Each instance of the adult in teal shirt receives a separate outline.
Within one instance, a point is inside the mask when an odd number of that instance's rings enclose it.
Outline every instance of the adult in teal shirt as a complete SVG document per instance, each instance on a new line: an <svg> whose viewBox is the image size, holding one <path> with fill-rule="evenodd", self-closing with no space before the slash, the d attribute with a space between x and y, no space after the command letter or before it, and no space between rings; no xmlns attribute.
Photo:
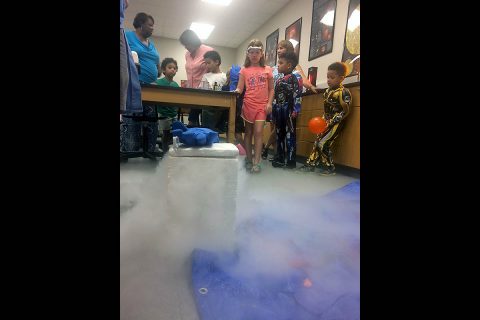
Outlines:
<svg viewBox="0 0 480 320"><path fill-rule="evenodd" d="M159 64L160 58L153 42L149 38L153 35L154 20L152 16L140 11L135 17L133 23L135 31L129 31L125 33L129 45L131 50L137 53L139 60L140 67L139 80L140 84L147 84L154 83L159 76ZM142 151L149 153L153 153L157 151L158 125L158 118L156 105L148 103L142 102L143 108L143 118L132 118L133 125L137 126L141 125L141 121L145 121L144 128L147 149ZM140 143L141 136L135 131L135 136L128 139L138 141L137 146L142 144Z"/></svg>
<svg viewBox="0 0 480 320"><path fill-rule="evenodd" d="M154 21L153 17L145 13L141 12L135 16L133 24L135 31L129 31L125 33L129 45L132 51L137 52L140 66L140 70L139 79L141 83L150 83L155 82L160 75L160 57L156 48L153 42L150 38L153 33Z"/></svg>

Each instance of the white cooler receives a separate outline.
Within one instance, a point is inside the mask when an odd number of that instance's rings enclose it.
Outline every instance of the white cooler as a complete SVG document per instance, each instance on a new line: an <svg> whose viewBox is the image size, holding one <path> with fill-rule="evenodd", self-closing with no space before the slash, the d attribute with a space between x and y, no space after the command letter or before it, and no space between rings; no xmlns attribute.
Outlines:
<svg viewBox="0 0 480 320"><path fill-rule="evenodd" d="M215 143L210 147L185 147L181 145L176 149L175 144L169 148L167 188L167 204L169 208L170 219L172 223L181 225L181 229L195 234L196 238L201 239L197 246L202 247L207 247L212 244L225 248L229 248L233 245L237 190L238 162L239 153L237 147L230 143Z"/></svg>

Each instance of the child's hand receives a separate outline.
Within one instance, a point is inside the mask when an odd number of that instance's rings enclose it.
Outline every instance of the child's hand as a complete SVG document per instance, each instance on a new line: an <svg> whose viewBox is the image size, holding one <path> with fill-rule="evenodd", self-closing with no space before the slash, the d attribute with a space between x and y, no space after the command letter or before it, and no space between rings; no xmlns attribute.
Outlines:
<svg viewBox="0 0 480 320"><path fill-rule="evenodd" d="M338 123L343 119L342 115L338 114L335 115L335 116L328 121L327 122L328 126L332 126Z"/></svg>
<svg viewBox="0 0 480 320"><path fill-rule="evenodd" d="M297 112L295 111L293 111L291 115L291 116L293 119L297 117Z"/></svg>
<svg viewBox="0 0 480 320"><path fill-rule="evenodd" d="M271 104L267 104L265 108L266 113L269 114L272 112L272 106Z"/></svg>

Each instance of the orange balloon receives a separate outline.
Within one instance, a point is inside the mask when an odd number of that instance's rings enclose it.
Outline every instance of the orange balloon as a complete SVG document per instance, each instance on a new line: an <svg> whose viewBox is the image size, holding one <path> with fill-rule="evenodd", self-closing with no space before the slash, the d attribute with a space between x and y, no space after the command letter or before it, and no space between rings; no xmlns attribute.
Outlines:
<svg viewBox="0 0 480 320"><path fill-rule="evenodd" d="M313 284L309 278L305 278L307 279L304 279L303 285L306 287L311 287Z"/></svg>
<svg viewBox="0 0 480 320"><path fill-rule="evenodd" d="M325 120L323 118L319 117L314 117L309 121L308 126L309 129L311 133L318 134L323 133L326 129L327 128L327 124Z"/></svg>

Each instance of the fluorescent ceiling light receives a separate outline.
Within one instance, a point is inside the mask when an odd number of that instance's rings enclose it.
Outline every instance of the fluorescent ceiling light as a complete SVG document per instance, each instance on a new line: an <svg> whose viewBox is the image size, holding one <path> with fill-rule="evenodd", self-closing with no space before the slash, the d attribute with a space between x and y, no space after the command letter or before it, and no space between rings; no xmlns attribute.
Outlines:
<svg viewBox="0 0 480 320"><path fill-rule="evenodd" d="M213 30L215 26L214 25L192 22L190 29L194 31L199 37L200 39L204 40L208 38L210 34Z"/></svg>
<svg viewBox="0 0 480 320"><path fill-rule="evenodd" d="M360 11L357 9L355 9L352 13L348 21L348 30L351 31L355 30L360 24Z"/></svg>
<svg viewBox="0 0 480 320"><path fill-rule="evenodd" d="M333 26L334 22L334 10L331 10L327 12L321 20L320 22L328 26Z"/></svg>
<svg viewBox="0 0 480 320"><path fill-rule="evenodd" d="M231 2L233 0L201 0L204 2L215 4L226 6L228 6Z"/></svg>

